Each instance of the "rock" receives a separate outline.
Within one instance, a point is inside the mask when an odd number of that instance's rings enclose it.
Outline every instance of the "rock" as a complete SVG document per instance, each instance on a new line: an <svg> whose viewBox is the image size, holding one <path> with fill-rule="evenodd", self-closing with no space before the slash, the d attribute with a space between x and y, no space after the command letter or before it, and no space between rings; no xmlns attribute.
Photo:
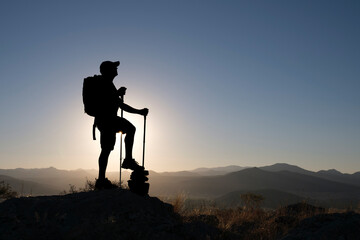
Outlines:
<svg viewBox="0 0 360 240"><path fill-rule="evenodd" d="M206 239L207 234L203 232L194 232L194 227L189 224L184 224L178 215L173 212L172 205L165 203L154 197L142 197L127 190L119 189L109 190L86 192L71 194L60 196L53 196L13 198L0 204L0 239L4 240L17 239L35 239L39 240L44 239L98 239Z"/></svg>

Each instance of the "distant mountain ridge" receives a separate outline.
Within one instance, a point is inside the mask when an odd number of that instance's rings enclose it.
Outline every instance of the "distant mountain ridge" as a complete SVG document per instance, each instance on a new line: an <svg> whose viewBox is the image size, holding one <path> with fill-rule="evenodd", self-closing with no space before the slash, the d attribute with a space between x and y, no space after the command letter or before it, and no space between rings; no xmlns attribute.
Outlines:
<svg viewBox="0 0 360 240"><path fill-rule="evenodd" d="M305 197L316 193L318 197L331 197L338 194L343 193L347 196L353 196L360 197L360 186L350 185L343 183L332 181L309 175L286 171L273 172L262 170L258 168L248 168L240 171L229 173L225 175L200 177L184 179L176 183L165 181L170 184L162 184L162 192L166 188L174 194L177 191L184 190L193 196L200 197L214 197L222 195L232 191L243 190L275 189L281 191L297 194Z"/></svg>
<svg viewBox="0 0 360 240"><path fill-rule="evenodd" d="M317 177L329 180L353 185L360 186L360 173L359 171L352 174L342 173L339 171L334 169L326 170L321 170L317 172L306 170L294 165L290 165L285 163L278 163L270 166L260 167L260 169L268 171L278 172L279 171L286 171L299 173L303 174Z"/></svg>
<svg viewBox="0 0 360 240"><path fill-rule="evenodd" d="M198 168L191 171L190 172L198 173L199 174L204 176L221 175L228 173L242 170L247 168L249 167L243 167L235 165L232 165L223 167L205 168Z"/></svg>
<svg viewBox="0 0 360 240"><path fill-rule="evenodd" d="M313 200L298 196L294 194L289 193L271 189L264 189L262 190L251 191L253 192L251 193L263 196L264 198L260 205L262 207L275 209L281 206L298 203L303 201L307 201L309 203L313 203ZM219 206L227 208L241 207L243 203L241 199L242 194L245 194L249 191L236 191L228 193L222 196L214 199Z"/></svg>
<svg viewBox="0 0 360 240"><path fill-rule="evenodd" d="M62 190L50 185L32 181L28 181L14 178L9 176L1 175L0 176L0 181L3 181L9 184L12 188L14 190L19 194L23 196L30 195L46 195L59 194Z"/></svg>
<svg viewBox="0 0 360 240"><path fill-rule="evenodd" d="M97 176L97 170L85 170L81 169L73 170L60 170L53 167L48 168L42 168L26 169L22 168L10 169L0 169L0 181L4 181L10 185L15 191L22 195L55 195L68 190L71 184L77 188L81 188L85 186L87 180L94 181ZM109 172L107 175L109 179L118 180L119 176L119 172ZM123 171L123 179L129 179L130 172L126 171Z"/></svg>
<svg viewBox="0 0 360 240"><path fill-rule="evenodd" d="M303 169L297 166L282 163L256 168L235 166L231 166L212 168L200 168L189 171L169 172L158 173L150 170L149 180L150 186L150 195L155 196L172 196L185 193L190 198L227 199L228 202L235 201L239 201L239 199L230 199L236 195L231 195L232 192L262 192L268 196L268 201L277 201L281 202L279 198L298 199L311 199L315 201L338 203L344 202L356 204L360 201L360 171L353 174L344 174L334 169L315 172ZM69 184L74 185L78 188L84 186L87 179L94 181L97 176L97 170L85 170L81 169L69 171L67 170L59 170L55 168L48 168L44 169L0 169L0 181L4 180L13 186L14 190L25 195L29 194L38 195L49 195L56 194L69 189ZM110 172L106 174L109 179L119 180L119 172ZM124 185L129 178L130 172L124 170L122 178ZM279 196L275 195L278 191Z"/></svg>
<svg viewBox="0 0 360 240"><path fill-rule="evenodd" d="M298 173L305 174L310 174L314 172L307 170L306 170L297 166L284 163L276 163L276 164L268 166L260 167L258 168L266 171L277 172L282 171L286 171Z"/></svg>

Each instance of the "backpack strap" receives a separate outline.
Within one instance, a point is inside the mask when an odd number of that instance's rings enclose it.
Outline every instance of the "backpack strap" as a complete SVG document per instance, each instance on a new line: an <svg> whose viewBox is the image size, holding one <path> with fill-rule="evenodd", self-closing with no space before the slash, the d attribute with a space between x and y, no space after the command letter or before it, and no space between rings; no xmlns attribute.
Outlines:
<svg viewBox="0 0 360 240"><path fill-rule="evenodd" d="M96 128L96 122L94 117L94 121L92 130L93 140L96 140L96 135L95 137L96 130L95 132Z"/></svg>

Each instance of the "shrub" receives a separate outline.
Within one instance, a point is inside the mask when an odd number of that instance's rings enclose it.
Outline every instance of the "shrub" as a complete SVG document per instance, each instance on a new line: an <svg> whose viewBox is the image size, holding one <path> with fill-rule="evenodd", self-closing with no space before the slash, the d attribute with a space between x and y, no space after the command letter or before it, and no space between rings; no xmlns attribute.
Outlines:
<svg viewBox="0 0 360 240"><path fill-rule="evenodd" d="M241 194L240 198L243 203L245 209L251 211L255 209L259 209L261 204L264 200L264 197L261 195L252 193L248 192L250 193Z"/></svg>
<svg viewBox="0 0 360 240"><path fill-rule="evenodd" d="M0 199L7 199L15 197L19 196L18 195L18 193L12 190L11 186L3 181L0 181Z"/></svg>

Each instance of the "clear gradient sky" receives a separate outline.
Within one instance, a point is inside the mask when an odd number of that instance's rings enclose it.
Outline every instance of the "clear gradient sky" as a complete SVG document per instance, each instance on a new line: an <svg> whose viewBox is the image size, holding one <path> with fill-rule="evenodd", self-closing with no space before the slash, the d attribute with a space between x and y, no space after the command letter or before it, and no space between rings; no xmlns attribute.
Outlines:
<svg viewBox="0 0 360 240"><path fill-rule="evenodd" d="M98 140L93 142L91 132L92 118L84 114L81 94L83 78L99 73L99 64L105 60L121 61L118 77L114 79L115 86L127 86L126 102L137 108L149 107L150 111L147 123L146 168L157 171L173 171L231 165L260 166L283 162L314 170L335 168L343 172L352 173L360 169L360 1L352 1L178 1L13 1L0 2L0 111L0 168L41 168L51 166L62 169L97 169L97 160L100 149ZM141 162L142 150L143 118L137 115L124 115L138 127L134 153L137 160ZM109 170L119 170L119 141L109 159Z"/></svg>

